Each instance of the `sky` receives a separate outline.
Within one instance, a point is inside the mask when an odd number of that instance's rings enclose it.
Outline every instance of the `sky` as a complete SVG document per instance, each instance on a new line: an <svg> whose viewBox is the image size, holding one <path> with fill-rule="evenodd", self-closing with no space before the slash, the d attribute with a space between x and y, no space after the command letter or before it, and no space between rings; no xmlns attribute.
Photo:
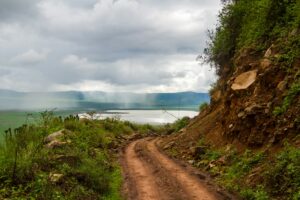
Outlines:
<svg viewBox="0 0 300 200"><path fill-rule="evenodd" d="M217 22L217 14L221 7L220 0L182 0L178 1L170 0L0 0L0 89L6 89L20 91L67 91L71 90L117 92L136 92L140 93L159 92L179 92L184 91L207 92L211 85L216 79L215 72L207 65L200 64L196 59L198 55L202 53L207 41L207 30L214 28Z"/></svg>

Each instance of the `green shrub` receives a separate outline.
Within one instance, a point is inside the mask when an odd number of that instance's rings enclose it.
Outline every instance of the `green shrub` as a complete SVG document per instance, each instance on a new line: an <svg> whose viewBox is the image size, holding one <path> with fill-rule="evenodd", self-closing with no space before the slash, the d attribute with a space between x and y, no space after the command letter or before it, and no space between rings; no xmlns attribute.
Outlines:
<svg viewBox="0 0 300 200"><path fill-rule="evenodd" d="M300 189L299 191L300 185L300 148L293 147L286 143L285 149L280 153L276 157L275 161L268 166L269 168L265 175L266 179L266 185L271 187L271 195L284 195L290 199L294 199L299 195Z"/></svg>
<svg viewBox="0 0 300 200"><path fill-rule="evenodd" d="M174 122L172 126L174 127L174 131L176 132L180 131L180 130L188 125L190 121L190 118L188 117L184 117L180 119L179 119Z"/></svg>
<svg viewBox="0 0 300 200"><path fill-rule="evenodd" d="M259 186L254 189L250 189L248 188L246 189L242 189L240 193L243 198L243 199L250 200L269 200L270 198L268 194L263 187L264 186Z"/></svg>
<svg viewBox="0 0 300 200"><path fill-rule="evenodd" d="M52 112L42 112L40 120L34 125L25 125L13 131L9 130L6 131L5 140L0 146L0 199L99 199L103 198L116 200L120 198L119 191L121 183L121 175L119 167L115 164L116 160L116 155L109 148L109 144L115 140L121 134L128 134L133 133L132 124L126 123L115 119L97 120L86 120L80 121L78 117L74 116L70 116L63 119L60 117L54 117ZM44 139L47 135L63 129L65 134L60 140L68 142L63 147L50 149L45 148ZM63 180L58 184L51 182L49 176L52 173L63 174Z"/></svg>
<svg viewBox="0 0 300 200"><path fill-rule="evenodd" d="M294 98L300 94L300 80L299 80L294 83L293 84L289 90L287 95L284 99L281 107L275 107L274 111L273 112L274 115L280 115L286 112L294 99Z"/></svg>
<svg viewBox="0 0 300 200"><path fill-rule="evenodd" d="M204 111L209 105L207 102L204 102L200 104L199 109L200 112Z"/></svg>
<svg viewBox="0 0 300 200"><path fill-rule="evenodd" d="M238 1L224 0L224 6L219 15L219 24L215 31L209 31L209 36L210 40L207 47L204 52L204 61L213 63L219 76L224 73L224 67L229 65L233 66L233 57L244 48L252 47L259 52L266 49L275 41L279 38L283 38L281 51L285 56L281 59L287 59L287 63L292 63L295 58L299 56L299 45L295 44L295 42L288 42L293 40L293 36L289 37L289 33L298 28L300 28L300 4L298 0L240 0Z"/></svg>

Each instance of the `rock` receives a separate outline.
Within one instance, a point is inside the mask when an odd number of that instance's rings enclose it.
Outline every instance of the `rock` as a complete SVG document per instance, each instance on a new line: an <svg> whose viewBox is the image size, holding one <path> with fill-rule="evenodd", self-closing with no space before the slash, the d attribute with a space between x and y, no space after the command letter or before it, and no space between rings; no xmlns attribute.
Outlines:
<svg viewBox="0 0 300 200"><path fill-rule="evenodd" d="M136 133L136 134L127 135L125 136L126 140L132 141L138 139L142 138L141 137L141 135Z"/></svg>
<svg viewBox="0 0 300 200"><path fill-rule="evenodd" d="M212 162L210 162L208 166L210 168L216 167L216 165Z"/></svg>
<svg viewBox="0 0 300 200"><path fill-rule="evenodd" d="M64 135L64 130L60 130L60 131L55 132L47 136L44 140L45 143L49 143L53 141L58 139L60 137Z"/></svg>
<svg viewBox="0 0 300 200"><path fill-rule="evenodd" d="M277 89L282 92L286 89L287 85L287 82L286 81L282 81L277 85Z"/></svg>
<svg viewBox="0 0 300 200"><path fill-rule="evenodd" d="M267 108L264 110L265 114L269 114L270 112L271 111Z"/></svg>
<svg viewBox="0 0 300 200"><path fill-rule="evenodd" d="M67 144L68 144L68 142L64 142L56 140L52 141L44 146L46 146L46 148L51 149L58 148L63 146Z"/></svg>
<svg viewBox="0 0 300 200"><path fill-rule="evenodd" d="M260 64L260 66L264 69L265 69L271 66L272 62L268 59L263 59Z"/></svg>
<svg viewBox="0 0 300 200"><path fill-rule="evenodd" d="M59 130L61 131L55 132L47 136L44 140L45 144L46 143L45 147L51 149L61 147L67 144L68 144L72 142L69 140L65 142L61 141L61 138L65 135L65 131L63 130Z"/></svg>
<svg viewBox="0 0 300 200"><path fill-rule="evenodd" d="M252 70L241 74L237 77L235 79L231 87L232 90L241 90L246 89L254 83L256 79L257 75L257 70Z"/></svg>
<svg viewBox="0 0 300 200"><path fill-rule="evenodd" d="M238 118L242 118L247 114L243 111L239 113L238 114Z"/></svg>
<svg viewBox="0 0 300 200"><path fill-rule="evenodd" d="M55 183L57 183L61 181L64 175L62 174L55 173L51 173L50 172L49 177L50 182Z"/></svg>
<svg viewBox="0 0 300 200"><path fill-rule="evenodd" d="M271 108L272 104L272 102L268 102L270 103L267 103L267 107L270 108Z"/></svg>
<svg viewBox="0 0 300 200"><path fill-rule="evenodd" d="M269 48L268 48L264 55L265 58L269 58L272 54L272 51L273 45Z"/></svg>
<svg viewBox="0 0 300 200"><path fill-rule="evenodd" d="M191 165L193 165L195 162L195 160L190 160L187 162Z"/></svg>
<svg viewBox="0 0 300 200"><path fill-rule="evenodd" d="M197 147L191 147L190 149L191 155L192 155L197 158L199 158L206 153L206 151L205 147L201 147L199 146Z"/></svg>
<svg viewBox="0 0 300 200"><path fill-rule="evenodd" d="M258 110L262 108L262 106L254 103L254 104L251 105L244 109L246 110L243 110L247 113L251 113L256 110Z"/></svg>
<svg viewBox="0 0 300 200"><path fill-rule="evenodd" d="M213 101L214 102L218 102L221 98L221 92L222 91L218 90L214 92L211 97Z"/></svg>
<svg viewBox="0 0 300 200"><path fill-rule="evenodd" d="M182 133L186 132L186 128L183 128L179 130L178 133Z"/></svg>
<svg viewBox="0 0 300 200"><path fill-rule="evenodd" d="M296 28L292 30L290 34L290 36L297 36L299 34L299 30Z"/></svg>
<svg viewBox="0 0 300 200"><path fill-rule="evenodd" d="M217 161L216 159L216 162L219 166L220 165L225 165L226 163L227 157L225 156L220 157Z"/></svg>
<svg viewBox="0 0 300 200"><path fill-rule="evenodd" d="M175 142L173 141L169 143L162 148L165 150L166 150L172 147L173 145L174 147Z"/></svg>

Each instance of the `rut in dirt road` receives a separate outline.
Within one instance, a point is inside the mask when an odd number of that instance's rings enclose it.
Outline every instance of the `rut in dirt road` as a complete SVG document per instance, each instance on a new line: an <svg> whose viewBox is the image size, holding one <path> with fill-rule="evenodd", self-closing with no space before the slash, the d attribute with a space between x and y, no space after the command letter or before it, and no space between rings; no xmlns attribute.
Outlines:
<svg viewBox="0 0 300 200"><path fill-rule="evenodd" d="M131 143L125 150L123 164L123 173L125 177L125 181L124 192L127 199L132 200L208 200L229 199L213 190L197 177L165 155L160 152L156 145L157 139L146 138Z"/></svg>

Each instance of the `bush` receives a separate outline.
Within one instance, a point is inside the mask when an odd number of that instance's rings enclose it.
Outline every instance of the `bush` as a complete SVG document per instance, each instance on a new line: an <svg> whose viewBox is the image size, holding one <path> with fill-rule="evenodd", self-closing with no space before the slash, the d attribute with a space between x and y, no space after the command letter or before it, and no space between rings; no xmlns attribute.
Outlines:
<svg viewBox="0 0 300 200"><path fill-rule="evenodd" d="M287 96L284 98L283 103L281 107L275 107L274 111L273 112L274 115L280 115L286 112L294 99L294 98L300 94L300 80L298 80L292 85L288 92Z"/></svg>
<svg viewBox="0 0 300 200"><path fill-rule="evenodd" d="M174 129L175 132L181 131L180 130L188 125L190 121L190 118L188 117L183 117L183 118L176 120L173 125Z"/></svg>
<svg viewBox="0 0 300 200"><path fill-rule="evenodd" d="M42 112L40 121L35 125L24 125L18 129L6 131L5 141L0 146L0 199L99 199L107 196L107 199L121 199L118 194L121 182L121 175L119 167L115 164L116 156L109 148L109 144L115 140L118 135L133 133L132 127L126 123L114 119L100 120L88 120L80 121L78 117L70 116L64 119L60 117L54 117L52 112ZM58 148L48 149L44 147L44 138L49 134L64 129L65 136L60 139L67 143L63 146ZM63 179L60 183L55 183L49 179L51 173L63 174Z"/></svg>
<svg viewBox="0 0 300 200"><path fill-rule="evenodd" d="M265 175L266 179L266 185L271 187L271 195L283 195L290 199L296 199L299 197L300 189L299 191L300 185L300 149L293 147L286 143L285 149L278 155L273 163L269 164L269 171L267 171Z"/></svg>
<svg viewBox="0 0 300 200"><path fill-rule="evenodd" d="M204 61L211 63L215 66L218 75L222 75L224 72L224 66L233 65L233 57L243 48L253 47L258 51L264 50L280 37L285 39L283 47L285 47L284 54L289 55L289 63L295 59L291 57L296 54L294 52L300 47L290 48L287 46L293 46L295 42L286 43L286 39L293 40L293 37L289 37L289 33L293 30L299 28L300 14L300 2L297 0L240 0L236 1L228 0L223 0L224 6L219 15L219 24L215 31L209 31L209 36L210 40L207 47L204 52Z"/></svg>
<svg viewBox="0 0 300 200"><path fill-rule="evenodd" d="M209 105L207 102L203 102L205 103L200 104L199 109L200 112L204 111Z"/></svg>

